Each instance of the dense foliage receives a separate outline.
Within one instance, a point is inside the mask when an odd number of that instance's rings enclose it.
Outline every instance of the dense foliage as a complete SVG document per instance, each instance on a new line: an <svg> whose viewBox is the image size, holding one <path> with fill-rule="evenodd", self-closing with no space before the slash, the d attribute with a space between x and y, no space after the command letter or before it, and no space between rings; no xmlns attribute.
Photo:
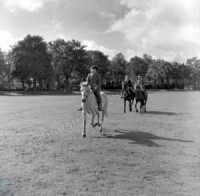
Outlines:
<svg viewBox="0 0 200 196"><path fill-rule="evenodd" d="M24 39L17 42L8 53L4 53L0 48L0 87L7 86L7 84L16 79L21 80L23 90L27 84L30 88L33 83L34 90L38 84L41 90L44 85L48 86L56 84L57 89L63 88L67 91L69 90L71 84L78 84L87 77L90 69L90 66L94 64L98 66L105 88L120 88L121 82L124 78L125 74L129 74L134 83L137 75L141 75L145 83L147 88L183 88L193 84L195 90L197 88L200 74L200 60L195 57L187 60L186 64L182 63L179 58L176 58L174 62L168 62L162 59L153 59L151 55L145 54L141 57L133 55L128 62L122 53L117 54L109 61L108 56L99 51L86 51L86 46L82 45L81 42L75 40L67 41L60 39L47 43L44 40L41 36L35 36L27 35Z"/></svg>

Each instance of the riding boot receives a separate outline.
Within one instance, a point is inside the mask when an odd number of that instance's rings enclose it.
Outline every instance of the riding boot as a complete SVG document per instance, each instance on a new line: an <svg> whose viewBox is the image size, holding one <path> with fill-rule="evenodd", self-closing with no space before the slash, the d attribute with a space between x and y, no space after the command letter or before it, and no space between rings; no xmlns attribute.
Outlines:
<svg viewBox="0 0 200 196"><path fill-rule="evenodd" d="M102 105L101 96L98 96L98 110L101 111L102 111Z"/></svg>
<svg viewBox="0 0 200 196"><path fill-rule="evenodd" d="M82 111L82 107L81 106L78 110L78 111Z"/></svg>
<svg viewBox="0 0 200 196"><path fill-rule="evenodd" d="M98 91L94 91L94 94L96 98L98 106L98 110L101 111L102 111L102 108L101 97L100 93L96 92Z"/></svg>

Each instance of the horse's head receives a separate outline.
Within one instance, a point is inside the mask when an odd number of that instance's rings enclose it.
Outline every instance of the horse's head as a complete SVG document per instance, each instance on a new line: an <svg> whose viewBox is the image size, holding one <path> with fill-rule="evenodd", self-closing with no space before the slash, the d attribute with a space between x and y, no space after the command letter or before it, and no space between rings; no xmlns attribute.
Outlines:
<svg viewBox="0 0 200 196"><path fill-rule="evenodd" d="M80 85L81 96L81 100L84 104L85 103L89 95L90 91L90 89L87 82L82 82Z"/></svg>
<svg viewBox="0 0 200 196"><path fill-rule="evenodd" d="M136 84L135 89L137 90L141 90L141 86L138 84Z"/></svg>

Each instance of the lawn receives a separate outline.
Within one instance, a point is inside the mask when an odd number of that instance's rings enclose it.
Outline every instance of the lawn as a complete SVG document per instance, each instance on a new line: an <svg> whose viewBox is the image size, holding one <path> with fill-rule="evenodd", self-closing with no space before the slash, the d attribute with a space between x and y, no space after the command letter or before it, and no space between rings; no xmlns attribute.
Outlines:
<svg viewBox="0 0 200 196"><path fill-rule="evenodd" d="M60 94L38 94L2 93L0 97L0 188L0 194L5 193L15 196L111 196L161 196L165 195L182 196L199 196L200 190L200 101L200 92L196 91L150 91L147 106L147 113L143 114L128 111L128 105L126 114L123 113L123 103L118 94L108 93L110 102L108 111L110 116L104 121L103 132L99 132L97 128L93 129L87 120L87 138L82 138L82 130L81 113L76 110L80 107L80 95L76 93L70 95Z"/></svg>

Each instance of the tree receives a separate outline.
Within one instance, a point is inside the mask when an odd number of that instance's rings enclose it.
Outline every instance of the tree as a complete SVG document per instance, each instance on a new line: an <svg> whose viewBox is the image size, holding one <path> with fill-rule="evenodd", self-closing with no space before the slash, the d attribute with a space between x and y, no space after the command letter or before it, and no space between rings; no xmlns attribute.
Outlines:
<svg viewBox="0 0 200 196"><path fill-rule="evenodd" d="M11 74L13 70L13 66L14 68L11 54L10 52L6 54L6 67L5 72L7 76L9 85L9 91L10 89L10 85L13 78Z"/></svg>
<svg viewBox="0 0 200 196"><path fill-rule="evenodd" d="M3 88L4 87L5 89L5 85L6 87L9 83L9 91L10 89L11 73L12 65L12 64L9 53L7 55L6 53L1 51L1 48L0 50L0 82Z"/></svg>
<svg viewBox="0 0 200 196"><path fill-rule="evenodd" d="M54 75L56 78L58 85L58 89L60 89L60 77L64 75L63 72L65 73L65 63L64 59L65 53L65 48L67 47L67 43L62 39L58 39L54 41L49 43L48 44L49 53L51 54L52 58L52 66Z"/></svg>
<svg viewBox="0 0 200 196"><path fill-rule="evenodd" d="M172 62L172 68L173 66L172 73L172 77L175 81L175 85L177 89L178 83L178 81L182 81L183 86L184 86L184 82L183 81L184 77L185 73L184 75L184 69L183 71L184 65L182 64L177 63L179 62Z"/></svg>
<svg viewBox="0 0 200 196"><path fill-rule="evenodd" d="M148 65L150 65L153 61L152 56L147 54L144 54L143 57L144 62Z"/></svg>
<svg viewBox="0 0 200 196"><path fill-rule="evenodd" d="M191 59L188 59L186 63L191 69L191 76L193 77L194 89L196 89L197 81L200 75L200 60L198 59L196 58L198 57L195 57Z"/></svg>
<svg viewBox="0 0 200 196"><path fill-rule="evenodd" d="M104 53L100 51L87 51L88 57L88 63L89 67L94 64L95 65L97 65L98 69L98 73L101 75L102 79L105 79L109 70L110 61L108 60L108 56L106 55L104 55Z"/></svg>
<svg viewBox="0 0 200 196"><path fill-rule="evenodd" d="M117 83L118 86L119 80L120 79L124 76L126 72L125 69L126 71L127 61L125 59L124 55L121 53L119 53L115 55L112 60L110 64L110 69L111 73L114 77Z"/></svg>
<svg viewBox="0 0 200 196"><path fill-rule="evenodd" d="M0 47L0 75L2 75L4 70L5 64L5 54L1 49Z"/></svg>
<svg viewBox="0 0 200 196"><path fill-rule="evenodd" d="M36 90L36 81L38 81L41 85L42 81L42 80L46 79L51 76L52 72L51 60L51 56L48 52L47 49L47 45L46 43L41 36L35 36L27 35L23 40L18 42L17 44L12 47L12 49L11 53L13 62L15 67L14 68L13 75L18 78L21 78L23 85L25 80L32 78L33 78L34 86L34 90Z"/></svg>
<svg viewBox="0 0 200 196"><path fill-rule="evenodd" d="M136 74L137 75L145 76L147 72L148 68L148 63L143 59L137 56L135 56L130 59L130 63L133 67Z"/></svg>
<svg viewBox="0 0 200 196"><path fill-rule="evenodd" d="M191 67L184 64L181 65L181 70L183 78L183 82L185 86L186 85L189 90L190 79L191 81L191 76L192 68Z"/></svg>
<svg viewBox="0 0 200 196"><path fill-rule="evenodd" d="M4 86L7 79L5 69L6 71L6 63L5 58L5 54L0 48L0 81L2 86Z"/></svg>
<svg viewBox="0 0 200 196"><path fill-rule="evenodd" d="M86 53L85 48L85 46L81 45L81 42L73 40L71 41L66 42L66 41L62 39L58 39L54 41L49 43L49 49L52 55L52 60L53 68L57 76L61 75L65 76L65 88L68 93L69 89L69 79L71 75L72 77L72 73L77 70L81 70L83 67L85 60Z"/></svg>
<svg viewBox="0 0 200 196"><path fill-rule="evenodd" d="M169 61L164 61L164 62L163 66L162 66L166 76L165 78L166 84L167 82L168 89L170 89L170 79L172 79L173 75L173 70L172 63L168 62Z"/></svg>
<svg viewBox="0 0 200 196"><path fill-rule="evenodd" d="M153 60L153 61L150 65L149 63L148 69L146 74L145 79L147 83L151 83L154 87L157 87L157 84L160 78L159 71L160 67L159 69L159 62L157 60Z"/></svg>

